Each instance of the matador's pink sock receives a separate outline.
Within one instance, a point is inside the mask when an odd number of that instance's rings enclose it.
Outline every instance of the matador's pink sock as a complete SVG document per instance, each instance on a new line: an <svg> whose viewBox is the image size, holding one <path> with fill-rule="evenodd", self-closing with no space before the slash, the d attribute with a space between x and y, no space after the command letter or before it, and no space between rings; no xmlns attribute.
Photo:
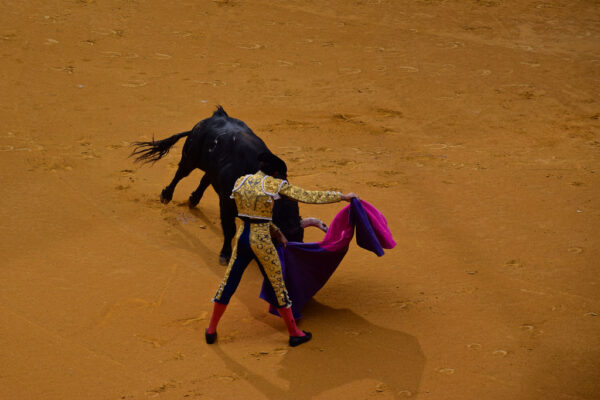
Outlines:
<svg viewBox="0 0 600 400"><path fill-rule="evenodd" d="M214 304L213 311L210 321L209 326L206 331L207 333L211 334L216 332L217 326L221 317L225 311L227 306L226 304L223 304L215 302Z"/></svg>
<svg viewBox="0 0 600 400"><path fill-rule="evenodd" d="M293 316L291 308L281 307L283 308L277 308L278 313L282 318L285 323L288 330L290 336L295 336L300 337L305 336L305 333L297 327L295 320Z"/></svg>

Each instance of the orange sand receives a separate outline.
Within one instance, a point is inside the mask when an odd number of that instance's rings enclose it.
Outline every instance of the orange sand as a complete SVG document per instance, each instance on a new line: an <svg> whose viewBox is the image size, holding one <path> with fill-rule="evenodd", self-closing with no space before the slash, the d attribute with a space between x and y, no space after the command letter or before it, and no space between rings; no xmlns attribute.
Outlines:
<svg viewBox="0 0 600 400"><path fill-rule="evenodd" d="M149 1L28 0L0 5L1 72L0 195L0 399L436 399L600 399L599 182L600 7L598 1L438 1ZM256 268L250 268L220 327L220 344L208 347L201 336L211 309L210 300L225 270L217 264L221 238L216 197L210 189L196 210L188 210L185 201L202 176L198 170L180 184L170 205L162 205L157 197L174 173L183 141L155 167L141 167L128 158L131 141L163 138L188 129L211 113L217 103L250 125L288 164L292 181L304 187L353 191L385 212L399 245L380 259L354 245L338 271L306 311L301 327L315 333L312 342L290 350L283 324L265 312L266 304L257 298L261 278ZM330 221L341 205L301 206L302 214ZM307 239L318 240L322 234L312 229Z"/></svg>

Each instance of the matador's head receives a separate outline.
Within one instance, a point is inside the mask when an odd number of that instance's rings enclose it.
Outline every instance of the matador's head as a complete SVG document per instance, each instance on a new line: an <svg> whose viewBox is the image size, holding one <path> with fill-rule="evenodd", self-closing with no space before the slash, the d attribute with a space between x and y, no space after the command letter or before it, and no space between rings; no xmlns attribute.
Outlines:
<svg viewBox="0 0 600 400"><path fill-rule="evenodd" d="M284 161L280 158L270 152L263 152L258 157L258 166L261 171L268 175L281 179L287 179L287 167Z"/></svg>

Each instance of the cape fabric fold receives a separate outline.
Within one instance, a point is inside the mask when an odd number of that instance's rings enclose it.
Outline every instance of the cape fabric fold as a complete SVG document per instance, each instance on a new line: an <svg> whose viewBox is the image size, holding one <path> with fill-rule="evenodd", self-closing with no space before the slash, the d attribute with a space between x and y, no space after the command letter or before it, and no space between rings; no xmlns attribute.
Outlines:
<svg viewBox="0 0 600 400"><path fill-rule="evenodd" d="M396 244L388 227L386 219L375 207L363 200L352 199L351 203L340 211L332 221L324 238L321 242L309 243L289 242L286 247L278 246L277 250L281 261L283 276L292 304L292 309L295 319L301 318L300 312L306 304L325 284L338 267L347 252L355 231L358 245L380 256L384 255L384 249L392 249ZM259 297L270 303L270 310L273 314L278 315L275 309L277 302L271 296L264 283Z"/></svg>

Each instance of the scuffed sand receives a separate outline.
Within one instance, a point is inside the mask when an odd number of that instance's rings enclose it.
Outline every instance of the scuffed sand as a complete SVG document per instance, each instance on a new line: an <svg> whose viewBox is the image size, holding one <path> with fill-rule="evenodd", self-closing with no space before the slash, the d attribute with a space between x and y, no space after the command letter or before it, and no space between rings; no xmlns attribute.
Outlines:
<svg viewBox="0 0 600 400"><path fill-rule="evenodd" d="M0 5L1 72L0 195L0 399L453 399L600 399L600 297L598 293L600 152L598 92L600 88L600 9L597 1L215 1L200 2L74 1L23 1ZM388 219L399 246L380 259L353 245L338 271L306 310L300 327L313 331L314 340L290 350L283 324L266 312L266 304L257 298L261 280L257 268L250 268L221 324L219 345L207 346L202 339L214 293L225 270L218 263L221 236L216 195L209 189L197 209L189 210L185 202L202 177L198 170L178 186L172 203L163 206L157 197L174 175L183 141L155 167L141 167L128 158L132 141L166 137L185 130L212 113L216 103L244 121L287 161L292 182L305 187L354 191L380 209ZM301 206L302 214L330 221L341 205ZM322 234L313 229L307 239L318 241Z"/></svg>

